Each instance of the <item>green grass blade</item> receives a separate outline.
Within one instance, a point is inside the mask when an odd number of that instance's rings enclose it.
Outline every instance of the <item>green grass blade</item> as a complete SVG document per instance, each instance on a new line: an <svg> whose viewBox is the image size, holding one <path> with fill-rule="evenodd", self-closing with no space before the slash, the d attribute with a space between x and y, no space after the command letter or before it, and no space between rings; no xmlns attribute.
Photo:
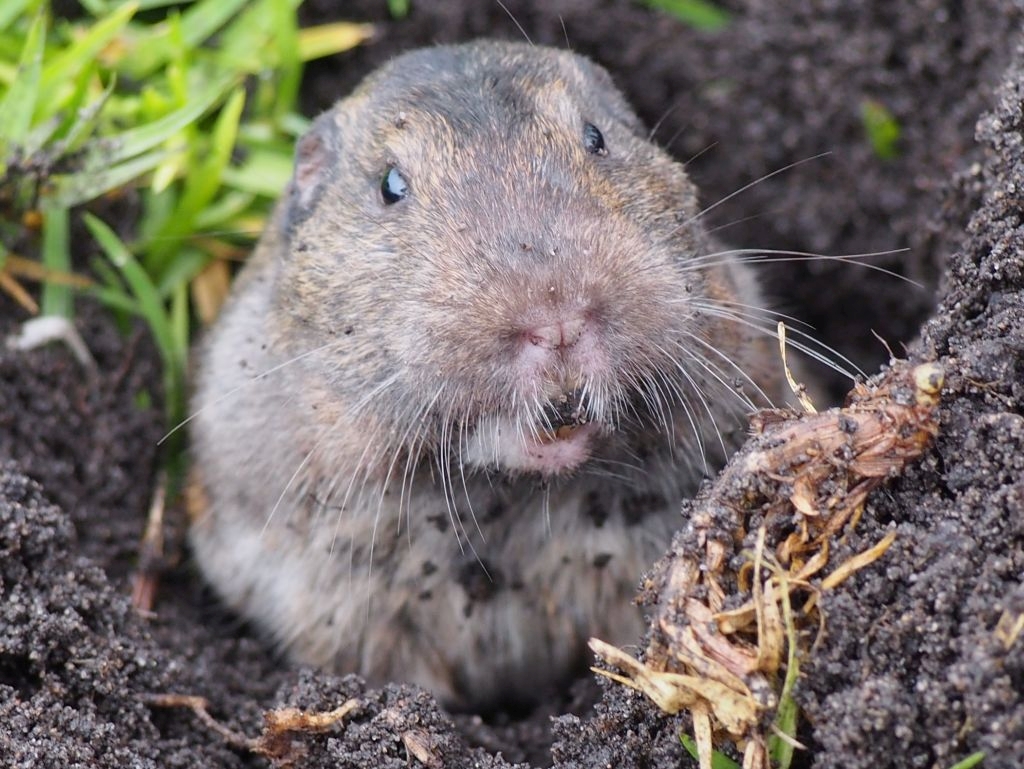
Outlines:
<svg viewBox="0 0 1024 769"><path fill-rule="evenodd" d="M176 209L180 195L180 184L174 184L162 190L155 189L154 184L150 184L147 188L140 190L142 206L142 216L138 223L137 239L140 243L147 244L153 240L164 228ZM160 171L159 167L154 173L153 181L156 182L156 176ZM146 262L144 246L142 260Z"/></svg>
<svg viewBox="0 0 1024 769"><path fill-rule="evenodd" d="M171 296L170 319L170 334L174 352L174 369L175 385L172 391L167 392L167 408L168 424L177 425L184 416L185 400L185 390L184 386L186 366L188 358L190 330L189 285L184 281L177 284Z"/></svg>
<svg viewBox="0 0 1024 769"><path fill-rule="evenodd" d="M130 289L138 305L139 312L147 321L152 331L159 350L164 357L169 360L173 359L173 341L163 304L154 284L127 247L107 224L92 214L86 213L84 217L85 224L102 249L109 261L119 272Z"/></svg>
<svg viewBox="0 0 1024 769"><path fill-rule="evenodd" d="M207 254L195 248L183 248L177 252L174 260L165 272L157 286L158 293L163 297L172 297L179 286L186 285L204 269L211 259Z"/></svg>
<svg viewBox="0 0 1024 769"><path fill-rule="evenodd" d="M32 124L32 116L38 101L45 41L45 15L40 11L34 19L28 31L19 62L17 74L10 88L0 102L0 162L6 167L6 157L11 147L21 144L25 139Z"/></svg>
<svg viewBox="0 0 1024 769"><path fill-rule="evenodd" d="M245 100L245 90L241 88L234 91L219 114L211 136L211 146L208 158L203 162L195 165L186 179L182 196L174 213L153 239L147 267L157 274L162 272L185 236L193 230L195 219L206 205L213 199L222 183L222 174L230 160Z"/></svg>
<svg viewBox="0 0 1024 769"><path fill-rule="evenodd" d="M61 127L64 123L59 116L54 116L48 120L33 127L25 137L20 145L21 152L24 157L31 157L48 144L53 143Z"/></svg>
<svg viewBox="0 0 1024 769"><path fill-rule="evenodd" d="M407 17L410 11L411 4L409 0L387 0L387 6L389 14L394 20L401 20Z"/></svg>
<svg viewBox="0 0 1024 769"><path fill-rule="evenodd" d="M979 751L972 754L950 767L950 769L971 769L981 764L986 755L985 751Z"/></svg>
<svg viewBox="0 0 1024 769"><path fill-rule="evenodd" d="M5 0L0 6L0 31L6 30L14 20L33 5L38 5L39 0Z"/></svg>
<svg viewBox="0 0 1024 769"><path fill-rule="evenodd" d="M190 48L196 47L212 35L241 10L249 0L200 0L182 15L182 27L185 43Z"/></svg>
<svg viewBox="0 0 1024 769"><path fill-rule="evenodd" d="M229 163L237 135L246 95L244 88L238 88L231 95L219 114L211 136L211 152L207 160L197 168L190 178L191 186L187 184L181 207L186 209L192 218L212 199L221 184L222 173Z"/></svg>
<svg viewBox="0 0 1024 769"><path fill-rule="evenodd" d="M309 130L312 121L306 117L292 113L280 119L279 124L280 129L290 135L293 139L297 139Z"/></svg>
<svg viewBox="0 0 1024 769"><path fill-rule="evenodd" d="M106 0L79 0L79 2L86 11L91 15L95 17L99 17L107 14L109 10Z"/></svg>
<svg viewBox="0 0 1024 769"><path fill-rule="evenodd" d="M109 290L120 293L124 299L134 305L134 301L129 294L126 293L126 287L120 273L110 264L109 260L102 258L96 258L91 260L90 266L93 273L97 278L99 282L97 285L102 284Z"/></svg>
<svg viewBox="0 0 1024 769"><path fill-rule="evenodd" d="M174 6L179 6L189 4L196 0L138 0L138 11L145 11ZM95 16L105 15L110 12L111 7L115 6L119 0L79 0L79 2L91 12Z"/></svg>
<svg viewBox="0 0 1024 769"><path fill-rule="evenodd" d="M901 134L900 124L883 103L873 99L864 99L860 106L860 114L863 127L868 140L876 156L883 160L891 160L899 155L899 141Z"/></svg>
<svg viewBox="0 0 1024 769"><path fill-rule="evenodd" d="M183 362L187 359L189 346L189 304L188 295L189 287L187 282L183 281L176 285L171 295L170 324L173 342L177 360Z"/></svg>
<svg viewBox="0 0 1024 769"><path fill-rule="evenodd" d="M271 151L252 150L245 161L241 166L225 168L223 174L223 183L238 190L276 199L285 188L292 173L293 161L291 156Z"/></svg>
<svg viewBox="0 0 1024 769"><path fill-rule="evenodd" d="M179 109L146 125L125 131L97 145L85 162L85 168L110 166L138 155L164 142L195 121L210 109L227 91L236 79L232 76L222 78L203 94L194 98Z"/></svg>
<svg viewBox="0 0 1024 769"><path fill-rule="evenodd" d="M659 10L678 19L688 25L696 29L706 31L717 31L722 29L730 23L731 17L727 11L706 0L643 0L644 4L654 9Z"/></svg>
<svg viewBox="0 0 1024 769"><path fill-rule="evenodd" d="M88 289L88 294L94 297L113 310L119 311L134 315L140 315L140 310L139 303L131 297L120 290L106 286L94 286Z"/></svg>
<svg viewBox="0 0 1024 769"><path fill-rule="evenodd" d="M155 286L147 273L112 229L98 218L88 213L84 217L85 224L109 260L120 272L138 304L137 309L149 328L159 351L164 365L164 384L169 416L182 400L184 372L184 359L170 318Z"/></svg>
<svg viewBox="0 0 1024 769"><path fill-rule="evenodd" d="M42 206L43 222L42 245L41 256L43 265L48 269L65 274L71 271L69 227L69 212L67 208L54 205L52 201L47 200ZM42 316L57 316L69 319L73 318L73 301L70 287L47 281L42 286L40 308Z"/></svg>
<svg viewBox="0 0 1024 769"><path fill-rule="evenodd" d="M266 0L269 4L273 24L274 40L278 50L278 65L281 74L277 84L275 104L273 114L279 116L290 112L297 102L302 72L302 62L300 56L296 15L290 6L289 0Z"/></svg>
<svg viewBox="0 0 1024 769"><path fill-rule="evenodd" d="M790 739L784 739L776 734L768 738L768 750L775 769L789 769L793 761L799 709L793 695L799 676L799 660L797 654L798 638L786 574L779 572L781 601L787 645L787 667L774 724L779 733Z"/></svg>
<svg viewBox="0 0 1024 769"><path fill-rule="evenodd" d="M56 145L49 148L50 154L68 156L74 148L66 138L74 129L87 129L95 126L94 120L103 104L112 92L113 82L97 100L98 105L91 104L83 106L90 89L90 80L95 76L96 68L95 64L82 71L76 79L73 91L61 115L56 115L32 128L22 145L24 153L30 156L40 151L48 145ZM56 144L63 138L63 143Z"/></svg>
<svg viewBox="0 0 1024 769"><path fill-rule="evenodd" d="M169 75L166 69L170 63L178 61L183 57L192 53L194 48L185 45L178 36L180 17L178 11L172 9L160 24L131 24L127 29L125 35L131 54L120 59L117 65L118 72L138 82L145 82L154 77L158 83Z"/></svg>
<svg viewBox="0 0 1024 769"><path fill-rule="evenodd" d="M716 750L712 754L712 769L741 769L741 765L729 757ZM695 740L687 734L681 734L680 739L684 747L693 759L699 759L697 747Z"/></svg>
<svg viewBox="0 0 1024 769"><path fill-rule="evenodd" d="M117 81L116 76L112 76L107 86L100 95L87 104L80 108L74 108L73 121L68 127L64 140L65 144L64 149L65 153L71 153L79 150L93 134L98 125L100 114L114 92Z"/></svg>
<svg viewBox="0 0 1024 769"><path fill-rule="evenodd" d="M50 177L53 184L52 198L57 205L69 207L90 201L113 189L123 186L138 179L156 167L168 154L167 150L159 149L105 170L91 169L69 174Z"/></svg>
<svg viewBox="0 0 1024 769"><path fill-rule="evenodd" d="M60 111L65 106L57 97L60 89L66 86L67 82L96 58L107 44L117 36L125 27L137 10L137 2L129 2L119 7L108 16L95 23L84 35L65 50L50 60L44 68L39 86L39 103L41 110L36 116L44 119Z"/></svg>
<svg viewBox="0 0 1024 769"><path fill-rule="evenodd" d="M139 0L139 11L146 11L173 6L179 6L186 4L194 3L196 0Z"/></svg>
<svg viewBox="0 0 1024 769"><path fill-rule="evenodd" d="M205 232L230 227L230 222L252 208L255 197L253 193L236 189L226 191L197 215L194 223L197 230ZM224 183L229 186L233 186L228 180L228 173L229 169L225 169ZM235 234L234 230L228 230L228 234Z"/></svg>

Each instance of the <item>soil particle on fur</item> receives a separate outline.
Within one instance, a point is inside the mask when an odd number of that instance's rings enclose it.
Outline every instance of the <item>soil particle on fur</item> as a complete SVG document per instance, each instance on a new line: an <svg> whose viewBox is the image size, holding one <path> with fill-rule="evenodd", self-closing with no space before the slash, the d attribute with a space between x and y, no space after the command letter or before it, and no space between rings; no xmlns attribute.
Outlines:
<svg viewBox="0 0 1024 769"><path fill-rule="evenodd" d="M717 35L696 31L626 0L505 0L534 42L571 46L607 65L663 143L685 160L710 205L770 171L828 150L831 154L765 180L708 214L729 244L838 254L912 247L885 264L932 287L947 264L937 311L911 350L919 358L940 357L947 371L939 439L924 459L869 501L860 525L834 559L862 551L894 524L899 537L886 556L826 596L827 635L803 666L799 697L807 719L800 736L812 749L797 759L806 767L946 767L976 750L986 751L985 769L1024 766L1024 639L1006 646L996 632L1003 616L1019 616L1024 607L1024 243L1020 187L1024 174L1024 70L1011 61L1024 13L1016 0L914 3L756 0L723 2L735 18ZM571 694L528 717L446 716L425 694L398 686L369 692L356 680L294 669L212 598L182 548L183 512L168 510L168 560L153 616L138 616L127 606L128 578L152 493L160 426L158 357L144 334L121 334L105 312L83 302L77 324L100 367L93 379L60 346L19 354L0 348L0 465L0 766L25 767L267 767L267 760L230 746L186 709L147 706L145 693L195 694L210 699L212 716L237 733L257 736L266 710L288 706L327 711L355 696L362 706L334 730L294 738L303 766L505 766L662 767L689 766L678 739L686 718L662 716L645 698L617 684L585 682L590 695ZM883 354L870 329L894 343L912 339L931 302L930 294L869 271L821 262L765 268L783 308L818 325L817 334L870 370ZM344 6L349 18L382 20L380 37L364 49L310 67L306 88L308 112L329 105L376 64L411 46L484 35L521 36L497 2L414 3L408 21L386 21L384 2L356 0ZM865 141L859 111L865 99L880 101L902 128L898 157L882 162ZM308 0L303 11L310 23L329 21L337 5ZM0 338L25 318L0 299ZM604 692L592 715L582 704Z"/></svg>

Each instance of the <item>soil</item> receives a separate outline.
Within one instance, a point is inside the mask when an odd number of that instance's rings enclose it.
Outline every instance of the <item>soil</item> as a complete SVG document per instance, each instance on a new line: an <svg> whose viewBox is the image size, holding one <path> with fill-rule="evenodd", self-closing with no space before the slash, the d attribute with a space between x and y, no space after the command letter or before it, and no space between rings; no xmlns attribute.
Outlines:
<svg viewBox="0 0 1024 769"><path fill-rule="evenodd" d="M344 94L368 69L409 46L481 36L520 37L519 24L534 42L570 46L607 66L663 144L686 162L709 204L725 201L708 216L733 245L832 254L910 249L871 261L924 284L922 289L865 268L821 260L765 264L765 279L783 309L816 325L814 334L872 373L888 357L874 330L898 352L941 360L947 371L937 442L924 458L870 498L860 524L836 557L862 551L894 527L898 538L884 558L823 597L828 633L803 664L798 696L804 716L799 767L948 767L975 751L985 751L985 769L1024 765L1024 639L1005 645L996 629L1024 612L1024 174L1024 3L1007 0L895 3L878 0L754 0L718 3L734 12L732 23L719 33L699 32L627 0L505 1L435 3L415 2L409 19L390 22L380 0L345 3L348 18L381 20L378 37L362 49L309 67L303 99L310 114ZM180 504L166 511L166 558L152 615L133 612L126 598L156 474L160 381L153 345L138 327L120 328L106 312L80 300L78 326L99 366L90 374L60 345L25 353L0 350L0 763L14 767L262 767L269 760L211 728L189 709L155 704L151 694L203 695L212 716L236 733L258 736L266 709L288 706L327 712L355 697L359 704L336 729L295 737L287 749L309 767L686 766L679 738L687 718L662 716L646 699L618 685L584 679L569 693L532 714L446 715L426 694L405 686L368 691L360 681L299 669L278 658L251 629L217 605L187 558ZM860 112L866 99L884 104L902 128L896 157L883 161L867 141ZM332 19L337 4L308 0L302 9L307 24ZM0 303L0 336L7 337L26 316L5 300ZM806 161L727 199L747 184L798 161Z"/></svg>

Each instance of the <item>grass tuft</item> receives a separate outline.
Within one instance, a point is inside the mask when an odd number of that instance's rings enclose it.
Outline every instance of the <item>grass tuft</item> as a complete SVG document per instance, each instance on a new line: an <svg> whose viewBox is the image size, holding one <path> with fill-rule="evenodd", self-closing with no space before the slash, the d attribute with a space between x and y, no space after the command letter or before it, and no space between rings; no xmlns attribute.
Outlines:
<svg viewBox="0 0 1024 769"><path fill-rule="evenodd" d="M28 317L36 313L74 318L73 293L86 291L120 314L135 314L147 323L164 363L164 405L170 427L184 418L186 361L195 316L192 295L205 296L201 318L211 318L223 293L192 283L227 274L226 268L211 270L211 265L241 258L250 249L290 172L293 141L309 122L295 111L304 62L353 48L372 34L370 26L345 22L299 30L296 15L298 0L199 0L184 3L167 0L83 0L81 18L59 18L48 0L5 0L0 5L0 291L15 299ZM79 221L98 246L99 257L86 264L84 244L72 242ZM26 283L43 283L38 306Z"/></svg>

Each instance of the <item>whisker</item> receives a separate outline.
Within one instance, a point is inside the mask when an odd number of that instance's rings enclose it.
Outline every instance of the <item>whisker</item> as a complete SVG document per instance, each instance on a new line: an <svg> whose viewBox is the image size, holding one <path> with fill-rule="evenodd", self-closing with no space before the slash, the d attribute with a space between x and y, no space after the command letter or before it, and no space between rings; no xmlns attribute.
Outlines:
<svg viewBox="0 0 1024 769"><path fill-rule="evenodd" d="M676 99L661 115L649 131L647 137L647 141L650 142L654 141L654 138L664 121L677 109L680 103L680 99Z"/></svg>
<svg viewBox="0 0 1024 769"><path fill-rule="evenodd" d="M833 348L809 334L798 329L792 329L793 335L804 338L806 342L787 338L787 344L830 369L856 382L857 376L864 377L864 372L848 358ZM777 328L766 328L758 325L744 316L733 313L726 309L710 309L706 308L701 311L707 315L733 321L749 328L768 338L778 339ZM850 369L845 368L842 364L846 364ZM815 349L814 345L821 349Z"/></svg>
<svg viewBox="0 0 1024 769"><path fill-rule="evenodd" d="M677 232L732 199L755 186L774 177L807 163L818 160L831 154L830 150L788 164L750 182L701 210L693 216L682 222L674 231Z"/></svg>
<svg viewBox="0 0 1024 769"><path fill-rule="evenodd" d="M534 44L526 31L502 0L494 0L509 17L518 29L528 43L532 46Z"/></svg>
<svg viewBox="0 0 1024 769"><path fill-rule="evenodd" d="M359 496L361 496L369 479L369 468L373 466L374 462L366 462L367 455L374 443L368 440L356 462L336 517L335 526L332 536L329 553L333 554L340 531L341 523L341 518L350 504L351 496L358 479L362 476L362 482L359 487ZM350 540L350 573L352 566L352 548L354 544ZM380 451L378 446L374 453L379 455Z"/></svg>
<svg viewBox="0 0 1024 769"><path fill-rule="evenodd" d="M687 332L686 337L696 342L713 354L720 358L724 363L732 368L739 376L753 387L766 404L773 405L772 399L756 381L737 363L722 351L710 343L691 332ZM742 393L737 392L735 387L729 387L722 378L716 377L721 384L737 394L743 404L753 413L758 408L749 397ZM692 352L677 344L684 354L693 355ZM699 358L703 364L708 365L705 359Z"/></svg>
<svg viewBox="0 0 1024 769"><path fill-rule="evenodd" d="M457 512L457 507L452 489L450 469L450 453L449 448L451 441L451 406L442 421L440 448L437 455L439 467L439 475L442 487L442 493L445 500L449 518L461 552L465 555L465 546L463 542L465 531ZM468 541L468 535L464 538Z"/></svg>
<svg viewBox="0 0 1024 769"><path fill-rule="evenodd" d="M340 340L332 340L325 344L303 353L272 367L224 393L208 404L205 404L172 428L158 441L157 445L163 444L169 437L188 424L201 414L250 385L267 377L298 361L322 351L335 345L341 344Z"/></svg>
<svg viewBox="0 0 1024 769"><path fill-rule="evenodd" d="M699 429L695 411L689 403L689 399L684 397L681 403L685 415L691 426L693 435L705 472L709 472L706 447L704 442L703 431ZM707 413L722 445L723 451L725 451L724 439L718 429L711 409L699 385L693 377L680 362L669 356L678 372L686 379L690 386L690 390L695 394Z"/></svg>
<svg viewBox="0 0 1024 769"><path fill-rule="evenodd" d="M407 426L404 432L395 445L391 460L385 472L378 504L378 508L382 505L392 474L401 452L402 447L406 446L410 435L415 425L417 436L423 428L423 420L442 393L443 388L439 388L434 396L426 405L414 412L413 417L404 420ZM398 534L400 534L402 507L402 495L404 491L404 474L403 481L400 491L398 514ZM406 471L410 462L407 458Z"/></svg>
<svg viewBox="0 0 1024 769"><path fill-rule="evenodd" d="M308 452L296 468L280 494L266 519L260 533L261 539L266 533L272 520L289 490L302 471L308 464L315 453L326 440L337 426L337 420L330 430L324 430L322 435L318 439L314 445Z"/></svg>
<svg viewBox="0 0 1024 769"><path fill-rule="evenodd" d="M813 325L793 316L761 306L746 304L740 302L720 299L710 299L706 300L678 300L670 301L671 304L684 303L702 310L716 310L722 307L737 308L736 313L752 320L786 320L790 326L802 326L809 330L815 330Z"/></svg>
<svg viewBox="0 0 1024 769"><path fill-rule="evenodd" d="M720 265L740 263L748 265L753 265L811 261L838 262L878 272L924 290L923 284L889 269L862 260L867 258L893 255L908 252L907 248L882 251L839 255L832 255L786 250L762 249L733 249L714 252L696 257L686 265L687 269L706 269ZM740 258L736 259L713 259L730 256Z"/></svg>
<svg viewBox="0 0 1024 769"><path fill-rule="evenodd" d="M456 446L457 451L458 467L463 491L467 504L469 514L476 530L479 535L482 543L486 544L486 538L481 528L475 512L466 479L463 446L466 439L465 432L465 425L468 417L464 415L462 420L460 420L458 440Z"/></svg>
<svg viewBox="0 0 1024 769"><path fill-rule="evenodd" d="M768 217L776 218L783 209L771 209L769 210L752 214L736 219L721 224L704 230L706 235L713 235L736 226L752 221Z"/></svg>
<svg viewBox="0 0 1024 769"><path fill-rule="evenodd" d="M688 166L705 154L718 146L719 141L713 141L697 152L683 163L684 166ZM669 145L675 141L682 129L680 129L673 137Z"/></svg>
<svg viewBox="0 0 1024 769"><path fill-rule="evenodd" d="M567 29L564 18L560 13L558 17L562 30L566 45L566 49L573 52L573 48L570 41Z"/></svg>

